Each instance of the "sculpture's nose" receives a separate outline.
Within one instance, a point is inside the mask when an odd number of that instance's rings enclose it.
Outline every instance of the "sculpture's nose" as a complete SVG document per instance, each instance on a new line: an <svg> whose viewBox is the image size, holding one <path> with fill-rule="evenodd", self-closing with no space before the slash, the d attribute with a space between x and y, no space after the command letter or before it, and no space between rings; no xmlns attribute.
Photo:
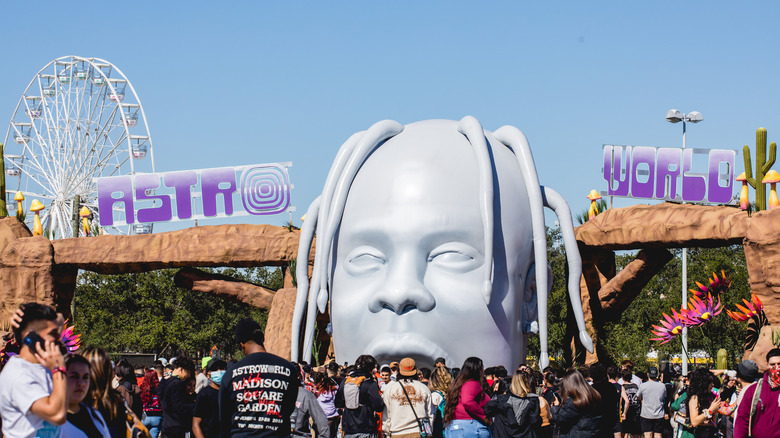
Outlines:
<svg viewBox="0 0 780 438"><path fill-rule="evenodd" d="M425 259L416 260L413 254L396 256L392 261L384 286L377 291L369 303L369 311L376 313L384 309L391 310L399 316L415 309L422 312L427 312L435 308L435 298L425 286L423 282L426 266Z"/></svg>

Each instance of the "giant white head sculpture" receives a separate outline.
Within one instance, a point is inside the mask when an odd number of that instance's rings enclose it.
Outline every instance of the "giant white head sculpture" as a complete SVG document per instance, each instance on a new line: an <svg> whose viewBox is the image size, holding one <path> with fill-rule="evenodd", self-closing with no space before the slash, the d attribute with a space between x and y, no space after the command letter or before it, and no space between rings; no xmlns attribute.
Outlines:
<svg viewBox="0 0 780 438"><path fill-rule="evenodd" d="M310 205L302 231L298 259L307 261L315 230L317 238L311 288L306 263L297 265L298 292L292 331L292 359L307 359L311 356L316 312L330 310L336 359L353 363L360 354L371 354L381 362L409 356L426 366L441 356L454 365L473 355L491 364L502 364L510 369L524 361L529 333L539 332L542 351L540 365L547 365L547 297L551 283L547 262L543 205L553 208L558 215L568 253L570 277L569 288L582 343L592 352L592 343L585 330L578 287L581 270L569 207L557 193L539 185L530 149L523 133L507 125L493 133L484 131L477 120L469 116L460 121L430 120L404 126L392 121L383 121L351 137L340 150L332 166L322 195ZM302 357L299 343L301 327L305 329Z"/></svg>

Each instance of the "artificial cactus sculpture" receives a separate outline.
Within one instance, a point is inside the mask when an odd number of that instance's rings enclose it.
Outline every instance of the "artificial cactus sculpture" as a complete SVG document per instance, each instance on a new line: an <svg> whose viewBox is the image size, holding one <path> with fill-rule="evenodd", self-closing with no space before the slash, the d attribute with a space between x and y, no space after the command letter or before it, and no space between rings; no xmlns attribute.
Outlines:
<svg viewBox="0 0 780 438"><path fill-rule="evenodd" d="M776 153L776 143L772 142L769 146L769 155L768 160L766 155L767 149L767 132L765 128L761 127L756 132L756 172L754 177L752 169L750 150L747 144L743 148L743 155L745 168L746 180L756 191L756 211L766 210L766 190L765 186L762 182L766 173L770 170L775 161Z"/></svg>
<svg viewBox="0 0 780 438"><path fill-rule="evenodd" d="M717 359L716 363L717 369L728 369L728 354L726 350L722 348L718 350L717 355Z"/></svg>

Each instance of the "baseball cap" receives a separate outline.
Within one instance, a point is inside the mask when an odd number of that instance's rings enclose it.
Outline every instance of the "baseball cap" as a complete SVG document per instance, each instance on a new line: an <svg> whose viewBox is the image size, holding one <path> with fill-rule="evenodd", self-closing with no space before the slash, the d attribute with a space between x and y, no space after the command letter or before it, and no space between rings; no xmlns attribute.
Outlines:
<svg viewBox="0 0 780 438"><path fill-rule="evenodd" d="M211 358L208 362L205 368L204 367L204 371L208 372L212 371L216 369L225 369L227 368L227 364L224 360L216 358Z"/></svg>
<svg viewBox="0 0 780 438"><path fill-rule="evenodd" d="M402 376L409 377L417 375L418 371L414 359L410 358L405 358L400 361L399 366L399 374Z"/></svg>
<svg viewBox="0 0 780 438"><path fill-rule="evenodd" d="M652 379L657 379L658 377L659 371L658 373L658 368L651 366L648 370L648 377Z"/></svg>

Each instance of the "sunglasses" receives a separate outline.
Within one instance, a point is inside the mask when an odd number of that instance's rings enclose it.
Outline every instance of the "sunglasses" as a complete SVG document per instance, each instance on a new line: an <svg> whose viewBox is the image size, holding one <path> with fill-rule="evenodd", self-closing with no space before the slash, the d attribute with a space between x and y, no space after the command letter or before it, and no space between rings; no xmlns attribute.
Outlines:
<svg viewBox="0 0 780 438"><path fill-rule="evenodd" d="M772 368L780 368L780 363L776 363L772 364L768 364L769 367Z"/></svg>

